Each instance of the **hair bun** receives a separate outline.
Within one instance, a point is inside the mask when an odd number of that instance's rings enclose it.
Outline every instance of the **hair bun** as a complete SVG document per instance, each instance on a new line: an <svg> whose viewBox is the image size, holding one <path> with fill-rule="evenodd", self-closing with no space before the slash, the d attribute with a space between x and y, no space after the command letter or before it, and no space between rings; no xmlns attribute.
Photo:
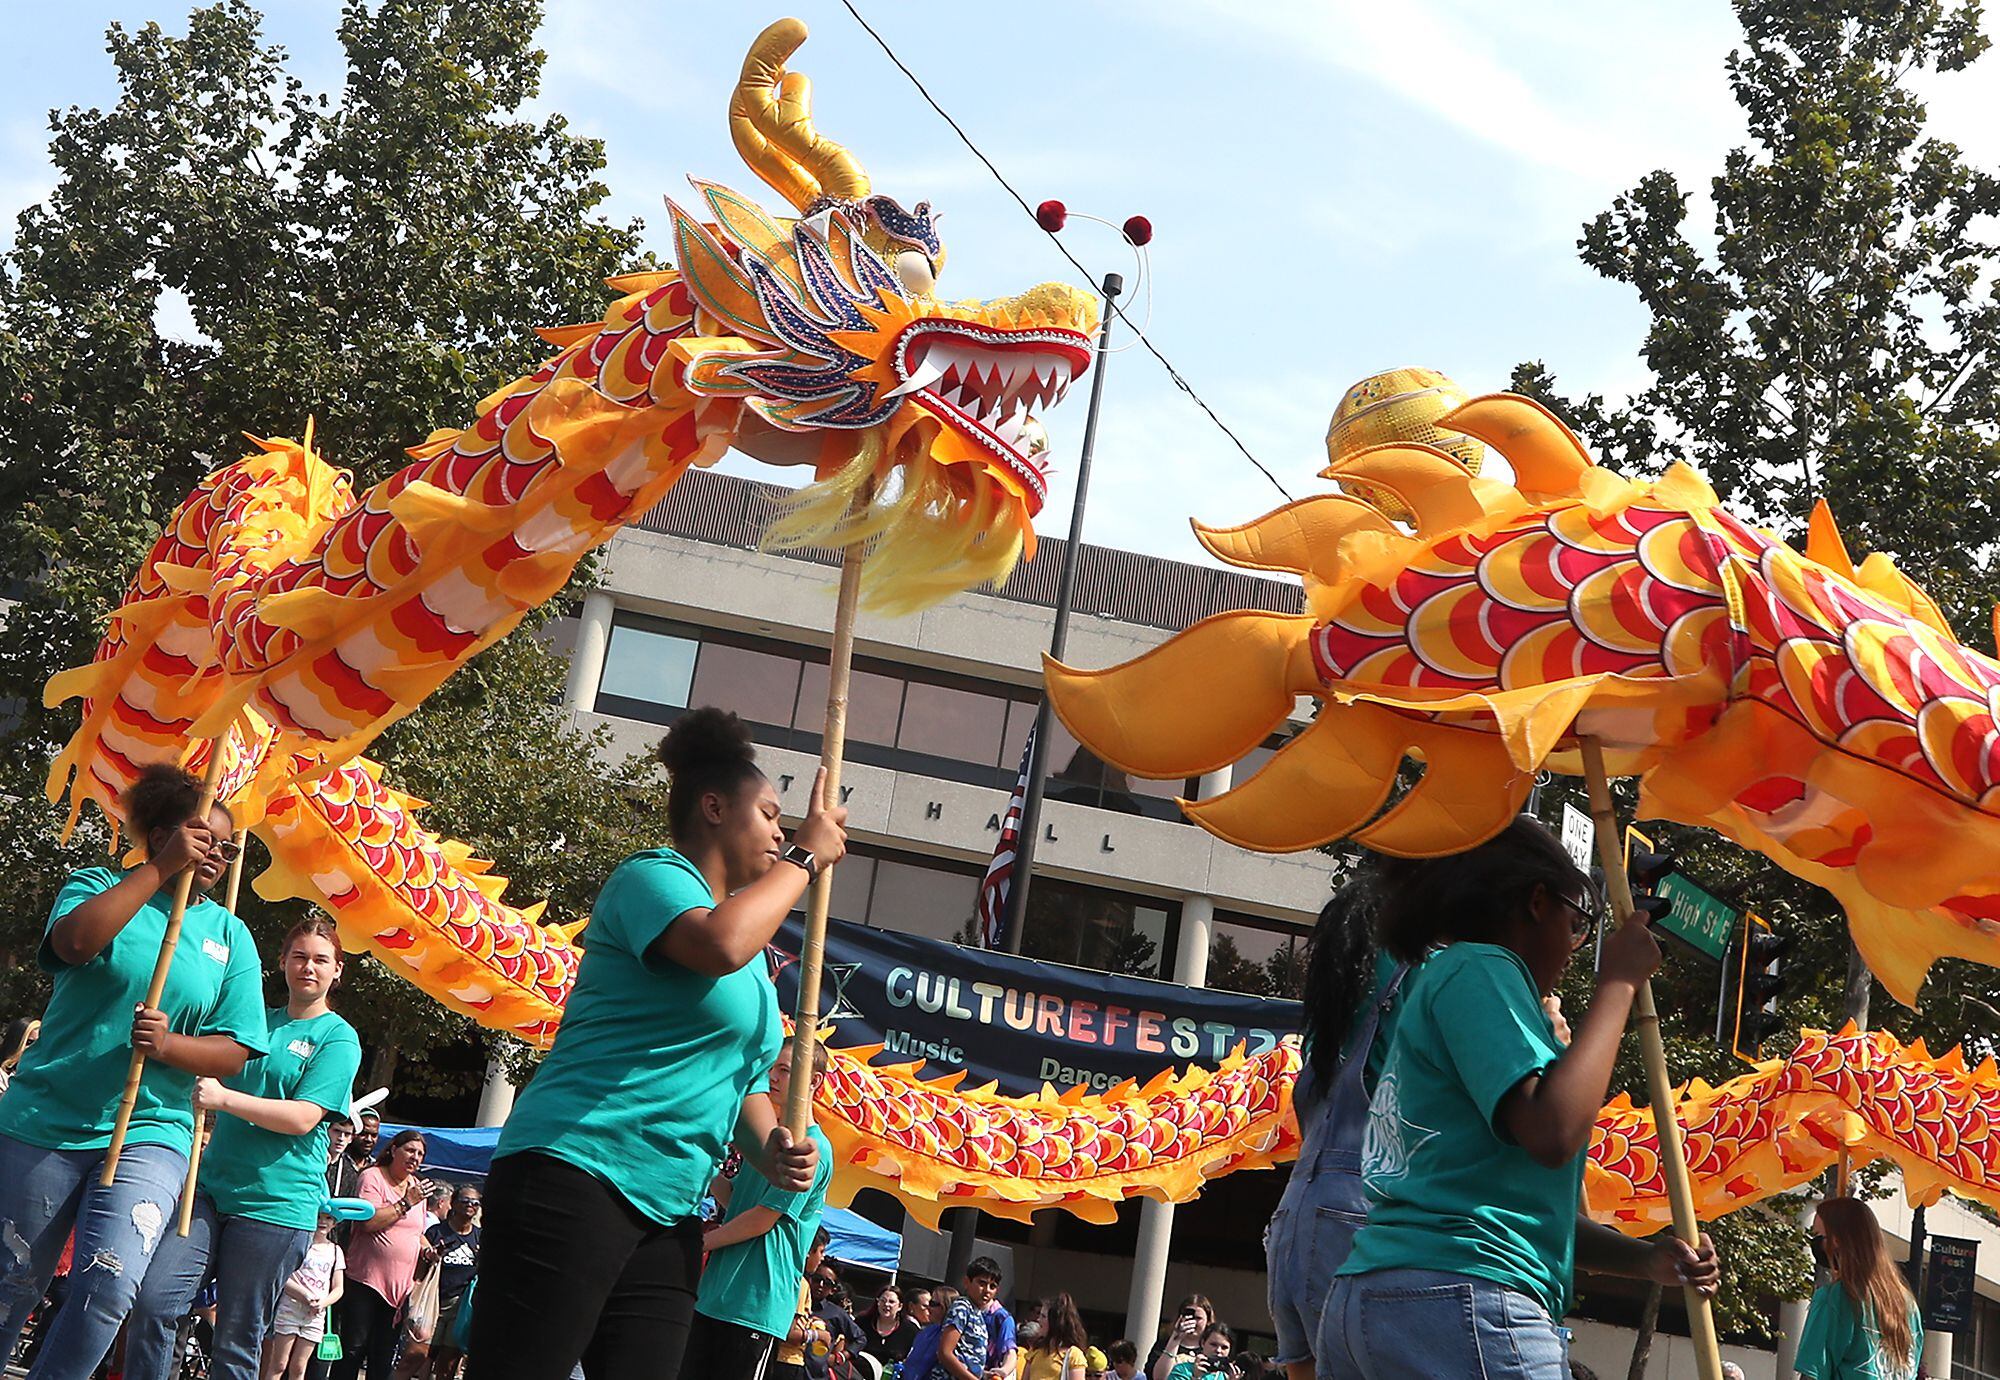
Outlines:
<svg viewBox="0 0 2000 1380"><path fill-rule="evenodd" d="M688 771L698 772L719 767L751 766L756 758L749 728L735 712L711 706L691 709L676 720L658 746L657 757L670 774L677 777Z"/></svg>

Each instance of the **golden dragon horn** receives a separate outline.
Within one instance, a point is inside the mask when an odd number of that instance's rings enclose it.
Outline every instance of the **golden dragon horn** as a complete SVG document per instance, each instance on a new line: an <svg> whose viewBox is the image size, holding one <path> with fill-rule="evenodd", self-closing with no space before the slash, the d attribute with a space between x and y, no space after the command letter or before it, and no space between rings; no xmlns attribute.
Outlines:
<svg viewBox="0 0 2000 1380"><path fill-rule="evenodd" d="M762 31L747 53L730 105L731 138L748 166L803 213L822 197L862 199L870 193L870 181L856 158L840 144L819 134L811 121L811 83L803 74L786 71L786 62L807 38L807 26L795 17L777 20Z"/></svg>

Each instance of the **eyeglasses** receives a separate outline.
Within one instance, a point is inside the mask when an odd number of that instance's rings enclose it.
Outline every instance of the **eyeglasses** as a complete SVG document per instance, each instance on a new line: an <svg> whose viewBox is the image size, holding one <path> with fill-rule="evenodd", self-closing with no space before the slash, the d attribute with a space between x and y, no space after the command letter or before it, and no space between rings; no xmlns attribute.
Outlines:
<svg viewBox="0 0 2000 1380"><path fill-rule="evenodd" d="M1593 907L1588 906L1565 894L1559 897L1560 901L1572 911L1571 930L1572 952L1583 947L1602 920L1601 913Z"/></svg>
<svg viewBox="0 0 2000 1380"><path fill-rule="evenodd" d="M240 856L244 847L233 839L222 839L217 841L212 845L216 853L223 861L233 861Z"/></svg>

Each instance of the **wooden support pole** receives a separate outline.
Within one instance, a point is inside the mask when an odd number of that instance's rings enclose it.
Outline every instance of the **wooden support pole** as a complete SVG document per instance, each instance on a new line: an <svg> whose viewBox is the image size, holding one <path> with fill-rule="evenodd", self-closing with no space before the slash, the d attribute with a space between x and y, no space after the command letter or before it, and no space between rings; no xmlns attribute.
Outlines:
<svg viewBox="0 0 2000 1380"><path fill-rule="evenodd" d="M163 995L191 894L195 868L184 868L176 879L174 900L145 1000L146 1007L157 1008ZM112 1186L136 1102L146 1061L143 1052L135 1049L130 1062L126 1083L120 1101L100 1180L101 1186ZM195 818L205 821L214 804L222 756L222 735L211 741Z"/></svg>
<svg viewBox="0 0 2000 1380"><path fill-rule="evenodd" d="M194 1198L205 1145L202 1133L203 1113L197 1101L194 1111L194 1136L191 1146L186 1177L179 1207L178 1234L184 1238L190 1233ZM236 854L231 862L227 883L225 906L233 916L236 912L244 861L247 831L239 828L234 835Z"/></svg>
<svg viewBox="0 0 2000 1380"><path fill-rule="evenodd" d="M1691 1247L1699 1245L1700 1233L1673 1086L1670 1079L1650 980L1640 985L1631 1020L1639 1040L1646 1074L1649 1101L1653 1110L1675 1234ZM1579 738L1598 852L1616 922L1621 927L1631 919L1635 909L1624 860L1601 743L1588 734ZM1719 1343L1709 1299L1691 1287L1684 1291L1698 1375L1704 1380L1721 1380Z"/></svg>
<svg viewBox="0 0 2000 1380"><path fill-rule="evenodd" d="M817 1043L820 1018L820 993L827 922L830 910L833 867L822 867L811 886L800 958L798 999L792 1041L794 1075L789 1085L783 1119L796 1144L805 1142L810 1114L812 1047ZM858 547L849 547L843 555L829 665L828 696L822 754L825 803L830 809L840 803L852 655L864 552Z"/></svg>

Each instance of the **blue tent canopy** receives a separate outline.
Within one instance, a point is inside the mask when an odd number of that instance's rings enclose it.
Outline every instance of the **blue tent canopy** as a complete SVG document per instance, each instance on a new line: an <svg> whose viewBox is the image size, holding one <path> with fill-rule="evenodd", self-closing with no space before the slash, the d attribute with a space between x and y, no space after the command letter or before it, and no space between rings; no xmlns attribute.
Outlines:
<svg viewBox="0 0 2000 1380"><path fill-rule="evenodd" d="M488 1172L501 1127L432 1128L410 1127L384 1122L379 1129L384 1141L405 1129L418 1129L425 1138L425 1172L436 1171L446 1174L483 1176ZM900 1235L848 1210L828 1206L821 1220L830 1237L829 1255L842 1262L891 1273L897 1271L902 1241Z"/></svg>

